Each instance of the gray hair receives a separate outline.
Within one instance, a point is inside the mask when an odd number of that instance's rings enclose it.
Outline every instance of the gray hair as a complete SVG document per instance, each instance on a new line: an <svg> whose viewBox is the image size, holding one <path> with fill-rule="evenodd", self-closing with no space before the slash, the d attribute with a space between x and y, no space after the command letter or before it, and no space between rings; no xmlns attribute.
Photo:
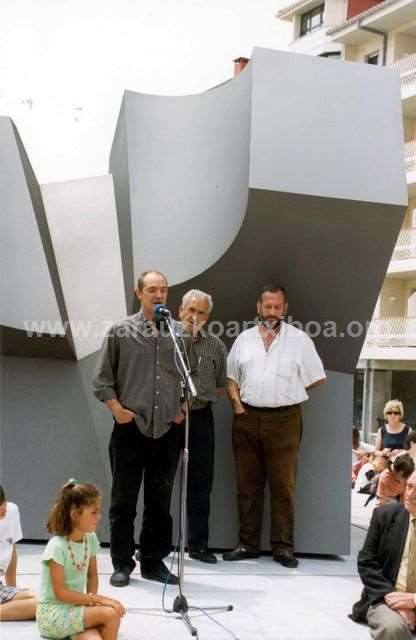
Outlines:
<svg viewBox="0 0 416 640"><path fill-rule="evenodd" d="M208 294L200 290L192 289L185 293L182 299L182 307L185 307L190 301L190 300L194 298L198 300L202 300L203 299L208 301L208 313L211 313L213 306L213 301L211 295Z"/></svg>

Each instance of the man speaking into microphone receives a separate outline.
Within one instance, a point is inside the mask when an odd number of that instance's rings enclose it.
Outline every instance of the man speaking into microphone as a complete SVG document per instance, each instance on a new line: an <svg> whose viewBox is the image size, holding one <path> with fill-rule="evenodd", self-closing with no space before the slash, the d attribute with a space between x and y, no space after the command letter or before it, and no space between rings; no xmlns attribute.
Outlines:
<svg viewBox="0 0 416 640"><path fill-rule="evenodd" d="M172 520L170 514L170 502L182 437L180 425L183 421L181 378L175 364L173 343L162 318L170 315L165 306L168 288L166 277L158 271L146 271L140 276L135 293L140 303L139 312L114 325L107 334L96 366L94 384L96 397L107 405L113 416L114 425L109 448L113 481L110 510L111 555L114 571L110 579L111 585L122 587L128 585L129 577L135 566L134 556L135 552L134 527L138 497L142 480L144 484L144 507L140 543L140 566L142 578L176 585L179 579L170 572L162 560L170 553L172 541ZM196 375L197 362L191 338L184 338L192 376ZM174 330L181 333L183 329L180 323L172 321Z"/></svg>
<svg viewBox="0 0 416 640"><path fill-rule="evenodd" d="M306 333L284 322L283 318L287 313L288 304L285 288L274 285L267 285L261 289L257 303L258 325L241 333L235 341L228 357L227 390L234 411L232 439L236 468L238 510L240 522L239 546L232 551L224 554L224 560L235 561L257 557L260 550L265 480L269 482L271 501L271 526L270 541L274 560L289 568L294 568L299 564L294 555L293 533L294 529L294 501L297 459L302 433L302 418L300 404L309 398L305 390L322 384L326 377L322 364L312 341Z"/></svg>

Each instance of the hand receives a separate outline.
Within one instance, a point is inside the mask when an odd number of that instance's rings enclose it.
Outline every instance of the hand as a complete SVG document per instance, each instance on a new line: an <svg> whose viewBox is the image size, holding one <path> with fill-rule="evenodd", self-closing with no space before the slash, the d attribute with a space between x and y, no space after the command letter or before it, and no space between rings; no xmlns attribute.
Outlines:
<svg viewBox="0 0 416 640"><path fill-rule="evenodd" d="M136 414L128 409L127 409L120 405L120 407L116 409L113 410L113 415L117 423L121 424L125 424L129 423L136 418Z"/></svg>
<svg viewBox="0 0 416 640"><path fill-rule="evenodd" d="M121 617L125 615L125 609L123 605L117 600L109 597L99 596L100 600L100 605L104 606L108 606L114 609L120 617Z"/></svg>
<svg viewBox="0 0 416 640"><path fill-rule="evenodd" d="M245 415L247 413L244 408L245 407L240 406L240 407L234 409L234 415Z"/></svg>
<svg viewBox="0 0 416 640"><path fill-rule="evenodd" d="M387 605L394 610L415 610L415 603L414 594L410 593L395 591L397 592L392 592L386 595L384 599Z"/></svg>
<svg viewBox="0 0 416 640"><path fill-rule="evenodd" d="M391 457L395 457L401 453L402 453L406 450L400 449L395 449L391 450Z"/></svg>
<svg viewBox="0 0 416 640"><path fill-rule="evenodd" d="M402 616L402 617L406 622L410 630L412 631L415 629L416 623L416 613L414 610L404 609L399 609L395 611Z"/></svg>
<svg viewBox="0 0 416 640"><path fill-rule="evenodd" d="M172 420L175 424L180 424L184 421L185 417L185 415L183 411L181 409Z"/></svg>

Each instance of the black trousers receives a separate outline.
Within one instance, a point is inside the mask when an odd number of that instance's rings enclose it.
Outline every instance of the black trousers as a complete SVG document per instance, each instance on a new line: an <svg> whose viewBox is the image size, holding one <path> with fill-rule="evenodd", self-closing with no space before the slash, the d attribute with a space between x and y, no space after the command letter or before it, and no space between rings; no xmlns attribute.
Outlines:
<svg viewBox="0 0 416 640"><path fill-rule="evenodd" d="M139 542L141 559L159 561L170 553L172 541L172 519L170 513L170 502L180 449L181 426L173 424L168 432L160 438L156 439L145 437L140 431L135 421L122 425L115 423L109 446L110 460L113 478L110 511L111 556L113 565L116 570L122 567L131 565L135 551L134 524L140 487L143 479L144 491L144 506L142 526Z"/></svg>
<svg viewBox="0 0 416 640"><path fill-rule="evenodd" d="M190 412L189 452L188 484L187 491L188 537L188 546L190 550L197 551L208 546L209 531L210 497L213 483L214 469L214 451L215 445L213 416L211 406Z"/></svg>

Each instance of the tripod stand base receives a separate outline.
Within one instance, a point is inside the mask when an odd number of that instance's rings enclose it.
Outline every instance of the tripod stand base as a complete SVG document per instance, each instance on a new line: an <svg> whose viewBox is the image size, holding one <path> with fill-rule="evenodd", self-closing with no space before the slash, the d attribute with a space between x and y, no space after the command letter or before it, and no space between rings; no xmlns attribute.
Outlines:
<svg viewBox="0 0 416 640"><path fill-rule="evenodd" d="M198 638L198 633L196 628L192 624L190 619L188 615L188 602L183 594L179 594L175 599L172 606L173 612L180 614L181 618L184 623L188 628L192 636Z"/></svg>
<svg viewBox="0 0 416 640"><path fill-rule="evenodd" d="M172 606L173 611L177 613L186 612L188 611L188 603L184 595L183 594L179 594L175 599Z"/></svg>

